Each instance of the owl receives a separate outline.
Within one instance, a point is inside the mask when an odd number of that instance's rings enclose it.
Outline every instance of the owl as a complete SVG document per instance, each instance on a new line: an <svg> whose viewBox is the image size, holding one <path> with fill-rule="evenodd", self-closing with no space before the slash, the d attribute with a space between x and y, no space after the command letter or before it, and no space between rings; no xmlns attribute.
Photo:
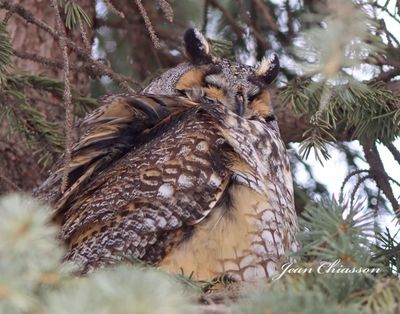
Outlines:
<svg viewBox="0 0 400 314"><path fill-rule="evenodd" d="M259 66L255 68L213 55L209 44L203 35L192 27L184 33L184 43L187 61L169 70L151 82L142 92L135 95L117 95L104 98L99 108L83 119L79 126L80 137L72 147L72 156L68 168L67 186L62 190L61 184L64 171L62 162L36 192L37 197L50 203L54 209L53 220L61 226L60 237L66 244L68 249L65 259L79 264L83 274L98 268L126 261L140 261L170 272L187 275L199 280L208 280L225 275L237 280L250 281L273 276L289 258L290 252L298 250L296 213L294 207L292 177L285 147L281 139L271 104L268 87L278 74L279 62L275 53L263 59Z"/></svg>

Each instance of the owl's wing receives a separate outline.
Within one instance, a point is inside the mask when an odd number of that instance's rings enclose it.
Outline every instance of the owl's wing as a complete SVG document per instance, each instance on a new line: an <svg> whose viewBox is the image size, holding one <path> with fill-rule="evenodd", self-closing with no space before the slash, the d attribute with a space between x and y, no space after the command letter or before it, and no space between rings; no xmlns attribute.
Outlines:
<svg viewBox="0 0 400 314"><path fill-rule="evenodd" d="M183 98L178 101L176 97L144 95L137 95L133 96L109 96L103 100L103 105L84 118L79 126L81 135L76 143L72 146L70 163L68 169L68 183L65 191L61 191L61 183L64 171L64 166L62 162L56 165L56 169L50 176L35 192L36 196L52 204L56 212L61 211L73 195L77 194L93 174L100 171L122 156L129 150L143 142L143 135L171 114L183 111L191 107L193 103Z"/></svg>
<svg viewBox="0 0 400 314"><path fill-rule="evenodd" d="M75 198L62 216L62 238L71 246L67 258L83 263L86 270L122 256L135 258L152 263L158 262L171 248L190 236L194 226L207 217L213 209L223 198L232 174L228 168L230 150L217 124L206 112L200 112L196 109L191 109L185 112L167 117L166 122L153 129L149 135L150 141L130 151L91 180L81 195Z"/></svg>

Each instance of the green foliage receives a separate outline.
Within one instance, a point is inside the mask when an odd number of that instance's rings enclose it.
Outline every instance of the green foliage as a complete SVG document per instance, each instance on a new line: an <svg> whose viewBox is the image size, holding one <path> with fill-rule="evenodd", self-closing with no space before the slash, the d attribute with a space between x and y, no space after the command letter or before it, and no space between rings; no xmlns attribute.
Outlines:
<svg viewBox="0 0 400 314"><path fill-rule="evenodd" d="M307 314L321 313L322 314L334 314L338 313L349 314L357 314L366 313L365 309L361 309L359 305L355 304L343 305L338 304L327 297L321 290L316 287L310 289L303 283L294 286L290 282L286 288L281 283L277 283L271 286L259 289L255 292L250 290L245 295L245 299L241 302L233 306L232 313L239 314L243 313L262 314L270 313Z"/></svg>
<svg viewBox="0 0 400 314"><path fill-rule="evenodd" d="M57 229L49 223L50 210L27 196L19 195L11 195L0 200L0 211L2 215L0 228L0 313L29 313L38 312L46 314L87 313L198 313L200 308L196 303L193 292L199 292L216 283L230 284L221 279L207 284L194 282L188 278L174 277L145 266L123 265L97 271L85 277L76 277L70 272L74 270L74 265L60 264L64 250L56 240ZM376 253L375 247L367 240L373 230L370 216L361 210L359 205L349 208L346 203L326 199L317 204L312 204L306 207L304 217L301 221L302 237L304 246L300 254L301 259L311 261L304 263L293 263L294 267L313 268L314 273L287 273L279 279L268 283L264 281L259 283L259 287L246 290L238 302L227 304L228 312L236 313L389 313L400 303L400 291L397 279L384 272L379 272L377 276L366 273L318 273L314 271L326 261L332 261L339 257L345 267L372 267L383 270L387 267L383 258L373 260L369 257Z"/></svg>
<svg viewBox="0 0 400 314"><path fill-rule="evenodd" d="M131 266L123 266L112 269L99 271L86 278L69 282L63 285L58 289L49 293L46 298L45 313L63 314L74 313L101 314L118 313L122 314L129 313L155 313L196 313L195 307L191 302L190 294L184 292L173 277L167 275L156 270L135 268Z"/></svg>
<svg viewBox="0 0 400 314"><path fill-rule="evenodd" d="M321 157L328 159L327 145L335 139L332 134L334 130L338 132L352 130L352 139L361 140L365 138L387 142L391 142L400 134L399 111L394 104L400 100L386 89L383 83L379 82L361 83L353 77L354 71L367 60L371 60L384 53L382 40L377 29L376 23L366 12L363 6L355 5L351 0L329 1L313 13L307 13L304 17L307 27L297 37L292 48L294 56L297 61L296 72L305 77L295 79L289 82L283 93L286 102L290 102L297 113L306 113L311 116L310 127L304 134L305 139L301 145L301 154L307 158L311 150L315 148L315 157L321 161Z"/></svg>
<svg viewBox="0 0 400 314"><path fill-rule="evenodd" d="M312 148L316 150L316 158L320 160L319 151L325 159L329 158L327 151L327 145L336 139L332 136L333 130L339 131L353 130L351 140L362 140L366 139L385 142L391 142L400 134L399 111L394 105L400 100L380 82L366 84L353 81L343 85L330 86L326 84L302 79L294 79L283 89L282 94L285 103L291 103L296 113L302 114L306 113L312 115L310 129L305 132L306 139L302 142L300 152L307 158ZM329 92L329 96L321 110L321 101Z"/></svg>
<svg viewBox="0 0 400 314"><path fill-rule="evenodd" d="M85 23L89 26L91 26L91 19L78 3L74 0L61 0L60 2L64 8L65 18L65 24L67 28L72 29L78 25L83 22Z"/></svg>
<svg viewBox="0 0 400 314"><path fill-rule="evenodd" d="M322 159L320 156L321 154L324 159L329 159L330 157L327 146L333 141L334 143L335 139L331 133L332 129L328 122L322 117L323 115L319 110L311 117L310 121L311 127L302 135L306 138L302 142L300 147L299 152L303 157L307 159L311 151L314 150L314 156L322 165Z"/></svg>
<svg viewBox="0 0 400 314"><path fill-rule="evenodd" d="M64 91L64 82L62 81L51 79L42 74L40 75L35 75L24 73L14 73L8 77L7 83L10 89L19 90L26 88L32 88L38 91L42 91L50 93L57 97L62 98ZM72 99L74 106L74 112L78 117L82 117L87 113L97 108L98 104L96 99L91 97L87 97L81 96L77 90L72 86Z"/></svg>
<svg viewBox="0 0 400 314"><path fill-rule="evenodd" d="M351 131L352 139L391 142L400 134L400 119L399 100L380 82L359 82L353 77L354 70L363 64L382 64L389 50L383 50L380 30L363 8L368 5L354 5L354 1L304 1L304 5L278 4L262 0L271 16L272 24L255 5L256 1L219 1L224 12L209 3L203 7L203 1L172 1L176 25L159 23L154 12L152 19L165 46L159 50L148 44L144 36L131 36L124 26L140 29L139 17L128 4L120 6L129 18L121 20L119 16L111 16L108 9L104 16L98 16L101 27L95 29L98 57L110 60L114 70L141 79L180 61L180 37L176 37L191 20L199 26L203 24L211 37L218 37L231 41L215 40L211 42L215 53L228 57L235 55L249 63L264 55L266 48L277 50L283 62L282 81L288 83L282 90L286 102L292 104L295 112L310 115L310 128L305 133L300 153L307 157L314 148L317 159L329 158L327 146L337 140L332 134ZM46 223L48 210L26 197L11 196L0 201L0 210L3 214L0 223L0 313L124 313L128 312L171 313L197 312L186 289L205 291L216 282L196 282L184 276L178 276L178 282L185 283L186 290L172 278L152 269L125 266L99 271L85 278L74 278L60 264L63 251L55 239L57 231ZM378 276L358 274L290 274L268 286L263 283L260 289L250 291L237 304L229 305L233 313L380 313L392 311L400 301L398 278L400 253L396 233L388 229L383 233L376 229L376 217L362 209L359 203L353 201L359 184L367 176L362 176L353 188L350 202L323 199L318 203L307 205L301 223L303 245L298 266L315 268L325 261L333 261L339 258L349 267L370 266L383 269ZM4 25L0 23L0 119L7 119L10 126L38 150L57 154L63 150L64 137L60 129L35 107L35 101L26 91L31 89L42 95L53 95L61 102L65 86L62 82L35 75L10 73L12 52L9 36ZM66 27L71 29L84 24L91 25L91 20L76 0L60 0L63 7ZM82 97L73 90L74 112L78 117L97 106L95 99ZM328 4L327 8L304 15L305 10L315 2ZM307 190L307 197L327 191L316 181L314 186ZM296 61L297 79L286 69L288 57ZM287 19L278 18L281 13L287 14ZM233 22L228 19L226 12L234 18ZM293 28L289 29L291 19Z"/></svg>
<svg viewBox="0 0 400 314"><path fill-rule="evenodd" d="M351 207L343 201L339 202L334 199L323 199L317 204L310 203L305 209L302 216L299 220L300 227L303 231L300 238L303 244L303 255L317 257L326 260L335 260L339 258L351 264L361 265L369 263L371 251L367 249L370 245L369 238L374 235L373 214L369 211L365 211L361 203L357 203Z"/></svg>
<svg viewBox="0 0 400 314"><path fill-rule="evenodd" d="M63 95L64 83L60 81L50 79L40 75L9 73L7 77L6 83L0 93L0 123L7 120L9 129L20 136L29 145L33 146L40 157L40 161L45 165L50 162L64 150L64 137L59 124L50 121L34 106L35 100L27 96L26 89L34 90L40 93L48 93L44 98L51 94L61 100ZM97 107L97 101L89 97L81 97L77 91L73 90L72 93L75 112L76 116L82 116L87 112Z"/></svg>
<svg viewBox="0 0 400 314"><path fill-rule="evenodd" d="M303 262L294 262L289 266L293 269L311 269L309 272L286 273L281 277L277 276L270 283L260 282L259 287L255 292L253 287L245 292L243 300L232 306L233 313L368 313L392 313L400 301L400 286L396 275L389 271L387 264L388 260L382 255L378 256L377 252L387 251L382 239L378 248L371 240L375 229L372 216L360 207L360 203L350 207L343 199L339 202L334 199L324 199L317 203L310 204L306 207L300 222L301 231L300 237L303 241L303 247L298 256ZM341 262L333 267L338 270L348 268L349 272L341 272L327 271L327 265L337 260ZM366 268L380 270L376 273L356 272Z"/></svg>
<svg viewBox="0 0 400 314"><path fill-rule="evenodd" d="M377 235L377 239L379 246L377 247L378 255L379 256L383 257L387 268L392 270L395 273L400 273L400 244L398 240L398 236L400 232L400 227L394 232L389 229L386 226L385 230Z"/></svg>
<svg viewBox="0 0 400 314"><path fill-rule="evenodd" d="M27 196L11 195L0 199L0 212L2 216L0 224L0 313L31 313L42 304L36 291L43 290L47 285L43 283L51 278L58 279L57 271L63 252L59 245L55 240L57 229L46 225L49 216L47 207L37 203Z"/></svg>
<svg viewBox="0 0 400 314"><path fill-rule="evenodd" d="M36 145L44 145L48 148L52 148L60 152L63 150L64 144L64 140L62 135L58 130L56 125L47 121L43 114L33 107L28 101L24 93L14 89L6 89L3 95L8 97L7 101L13 106L7 106L8 114L7 119L14 130L20 133L22 133L24 138L31 142L35 141Z"/></svg>
<svg viewBox="0 0 400 314"><path fill-rule="evenodd" d="M371 19L362 6L356 5L353 1L343 0L328 1L325 6L315 13L308 13L303 17L308 23L309 27L299 34L295 41L293 48L298 60L303 61L298 63L303 74L309 77L319 73L319 81L349 79L351 76L342 71L343 67L353 67L358 66L369 56L377 53L382 52L383 46L381 38L376 34L377 26L375 20Z"/></svg>
<svg viewBox="0 0 400 314"><path fill-rule="evenodd" d="M365 305L365 307L369 309L375 313L394 313L393 309L398 308L400 301L400 286L398 278L392 278L390 279L382 280L376 283L374 287L371 290L364 292L364 295L360 293L361 297L360 302Z"/></svg>
<svg viewBox="0 0 400 314"><path fill-rule="evenodd" d="M9 33L7 32L5 23L1 22L0 25L0 87L4 84L6 80L6 76L9 72L12 67L12 46L10 40Z"/></svg>
<svg viewBox="0 0 400 314"><path fill-rule="evenodd" d="M218 40L207 38L207 40L210 44L211 45L212 53L218 56L225 58L232 59L234 58L233 51L233 42L225 40Z"/></svg>
<svg viewBox="0 0 400 314"><path fill-rule="evenodd" d="M86 277L76 278L69 273L74 267L60 264L64 251L56 239L57 229L48 223L50 210L27 196L19 195L11 195L0 199L0 212L2 216L0 224L0 313L40 313L49 314L84 313L114 313L118 314L133 313L197 313L190 291L183 288L175 278L157 270L131 266L122 266L111 269L99 271Z"/></svg>

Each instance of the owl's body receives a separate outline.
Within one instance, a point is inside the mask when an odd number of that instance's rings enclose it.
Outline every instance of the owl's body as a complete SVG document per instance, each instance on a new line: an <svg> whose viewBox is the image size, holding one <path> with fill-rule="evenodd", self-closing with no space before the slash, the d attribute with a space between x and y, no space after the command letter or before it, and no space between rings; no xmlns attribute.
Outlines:
<svg viewBox="0 0 400 314"><path fill-rule="evenodd" d="M298 250L295 235L297 227L290 170L285 148L272 115L267 91L257 80L270 80L273 59L258 70L216 59L209 54L204 38L192 29L185 34L186 48L192 61L167 72L147 87L141 95L110 97L104 105L84 120L85 132L73 148L68 190L60 191L62 168L51 176L38 191L39 196L51 202L56 209L54 217L61 225L61 237L68 245L67 260L77 261L85 272L101 266L131 259L143 261L175 273L183 273L197 279L209 280L220 275L228 275L239 280L252 280L273 275L281 263L287 261L289 252Z"/></svg>

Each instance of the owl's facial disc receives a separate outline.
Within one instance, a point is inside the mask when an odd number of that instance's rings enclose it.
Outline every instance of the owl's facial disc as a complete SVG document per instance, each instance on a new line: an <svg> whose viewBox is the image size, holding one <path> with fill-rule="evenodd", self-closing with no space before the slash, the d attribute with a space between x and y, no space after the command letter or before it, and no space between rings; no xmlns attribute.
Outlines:
<svg viewBox="0 0 400 314"><path fill-rule="evenodd" d="M265 119L273 117L269 94L266 88L276 77L279 71L279 60L276 54L272 53L261 61L259 66L255 68L212 55L211 51L211 47L204 36L197 29L191 28L185 32L184 39L186 55L194 67L179 78L176 85L176 91L186 93L189 91L198 90L202 93L194 93L190 92L190 94L203 95L208 98L217 100L223 103L231 110L237 114L246 118L250 118L258 115Z"/></svg>

